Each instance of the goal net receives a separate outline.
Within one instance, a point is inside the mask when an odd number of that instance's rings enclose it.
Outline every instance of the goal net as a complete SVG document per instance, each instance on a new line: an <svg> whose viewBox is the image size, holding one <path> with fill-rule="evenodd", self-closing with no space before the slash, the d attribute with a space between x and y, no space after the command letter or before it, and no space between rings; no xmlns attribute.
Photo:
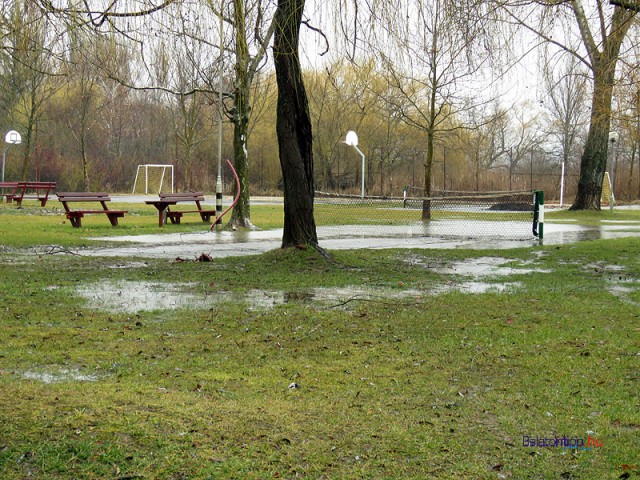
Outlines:
<svg viewBox="0 0 640 480"><path fill-rule="evenodd" d="M146 164L144 165L138 165L132 193L135 194L157 194L163 192L174 193L174 170L173 165Z"/></svg>
<svg viewBox="0 0 640 480"><path fill-rule="evenodd" d="M603 180L602 188L601 193L601 205L605 204L611 207L615 200L614 194L612 190L611 180L610 177L609 172L605 172Z"/></svg>

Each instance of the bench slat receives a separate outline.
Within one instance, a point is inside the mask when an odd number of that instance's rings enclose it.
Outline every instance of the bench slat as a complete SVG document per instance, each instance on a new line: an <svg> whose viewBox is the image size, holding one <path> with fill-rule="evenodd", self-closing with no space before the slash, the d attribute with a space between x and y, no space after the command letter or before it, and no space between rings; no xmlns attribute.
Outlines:
<svg viewBox="0 0 640 480"><path fill-rule="evenodd" d="M171 202L183 202L198 201L202 202L206 199L202 196L200 197L165 197L161 199L162 201Z"/></svg>
<svg viewBox="0 0 640 480"><path fill-rule="evenodd" d="M97 202L106 201L104 202L111 201L112 200L108 197L69 197L59 196L58 199L62 202Z"/></svg>

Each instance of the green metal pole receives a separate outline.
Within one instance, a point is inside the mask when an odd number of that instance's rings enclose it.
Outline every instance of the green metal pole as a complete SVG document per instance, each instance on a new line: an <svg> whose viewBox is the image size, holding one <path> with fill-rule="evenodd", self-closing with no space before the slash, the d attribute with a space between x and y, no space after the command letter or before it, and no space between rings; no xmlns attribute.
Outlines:
<svg viewBox="0 0 640 480"><path fill-rule="evenodd" d="M543 190L538 192L539 212L539 218L538 222L539 224L538 228L539 238L541 240L543 239L544 225L544 194Z"/></svg>

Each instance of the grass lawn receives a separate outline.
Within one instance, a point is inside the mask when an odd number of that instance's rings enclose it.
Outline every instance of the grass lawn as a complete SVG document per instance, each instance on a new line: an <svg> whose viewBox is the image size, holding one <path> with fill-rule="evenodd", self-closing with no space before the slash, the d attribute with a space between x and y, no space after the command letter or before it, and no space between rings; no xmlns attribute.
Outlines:
<svg viewBox="0 0 640 480"><path fill-rule="evenodd" d="M310 250L274 251L262 255L195 262L132 258L101 258L49 253L94 243L88 237L158 232L155 210L134 204L118 228L112 228L104 215L85 218L82 229L73 229L59 212L0 207L0 479L254 479L277 478L334 479L596 479L640 478L639 440L640 436L640 239L600 240L568 245L493 251L435 250L361 250L332 252L330 261ZM281 219L280 207L252 207L253 223L275 227ZM195 217L183 225L166 225L164 231L200 231L204 227ZM618 218L603 214L572 217L587 222ZM637 215L624 213L624 221L640 220Z"/></svg>

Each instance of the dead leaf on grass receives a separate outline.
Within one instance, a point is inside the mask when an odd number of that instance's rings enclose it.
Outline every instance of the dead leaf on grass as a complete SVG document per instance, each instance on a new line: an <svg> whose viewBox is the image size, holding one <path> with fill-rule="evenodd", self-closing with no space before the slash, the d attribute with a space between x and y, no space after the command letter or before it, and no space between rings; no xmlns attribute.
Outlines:
<svg viewBox="0 0 640 480"><path fill-rule="evenodd" d="M205 253L202 253L197 259L197 261L202 262L210 262L214 259L211 256Z"/></svg>

